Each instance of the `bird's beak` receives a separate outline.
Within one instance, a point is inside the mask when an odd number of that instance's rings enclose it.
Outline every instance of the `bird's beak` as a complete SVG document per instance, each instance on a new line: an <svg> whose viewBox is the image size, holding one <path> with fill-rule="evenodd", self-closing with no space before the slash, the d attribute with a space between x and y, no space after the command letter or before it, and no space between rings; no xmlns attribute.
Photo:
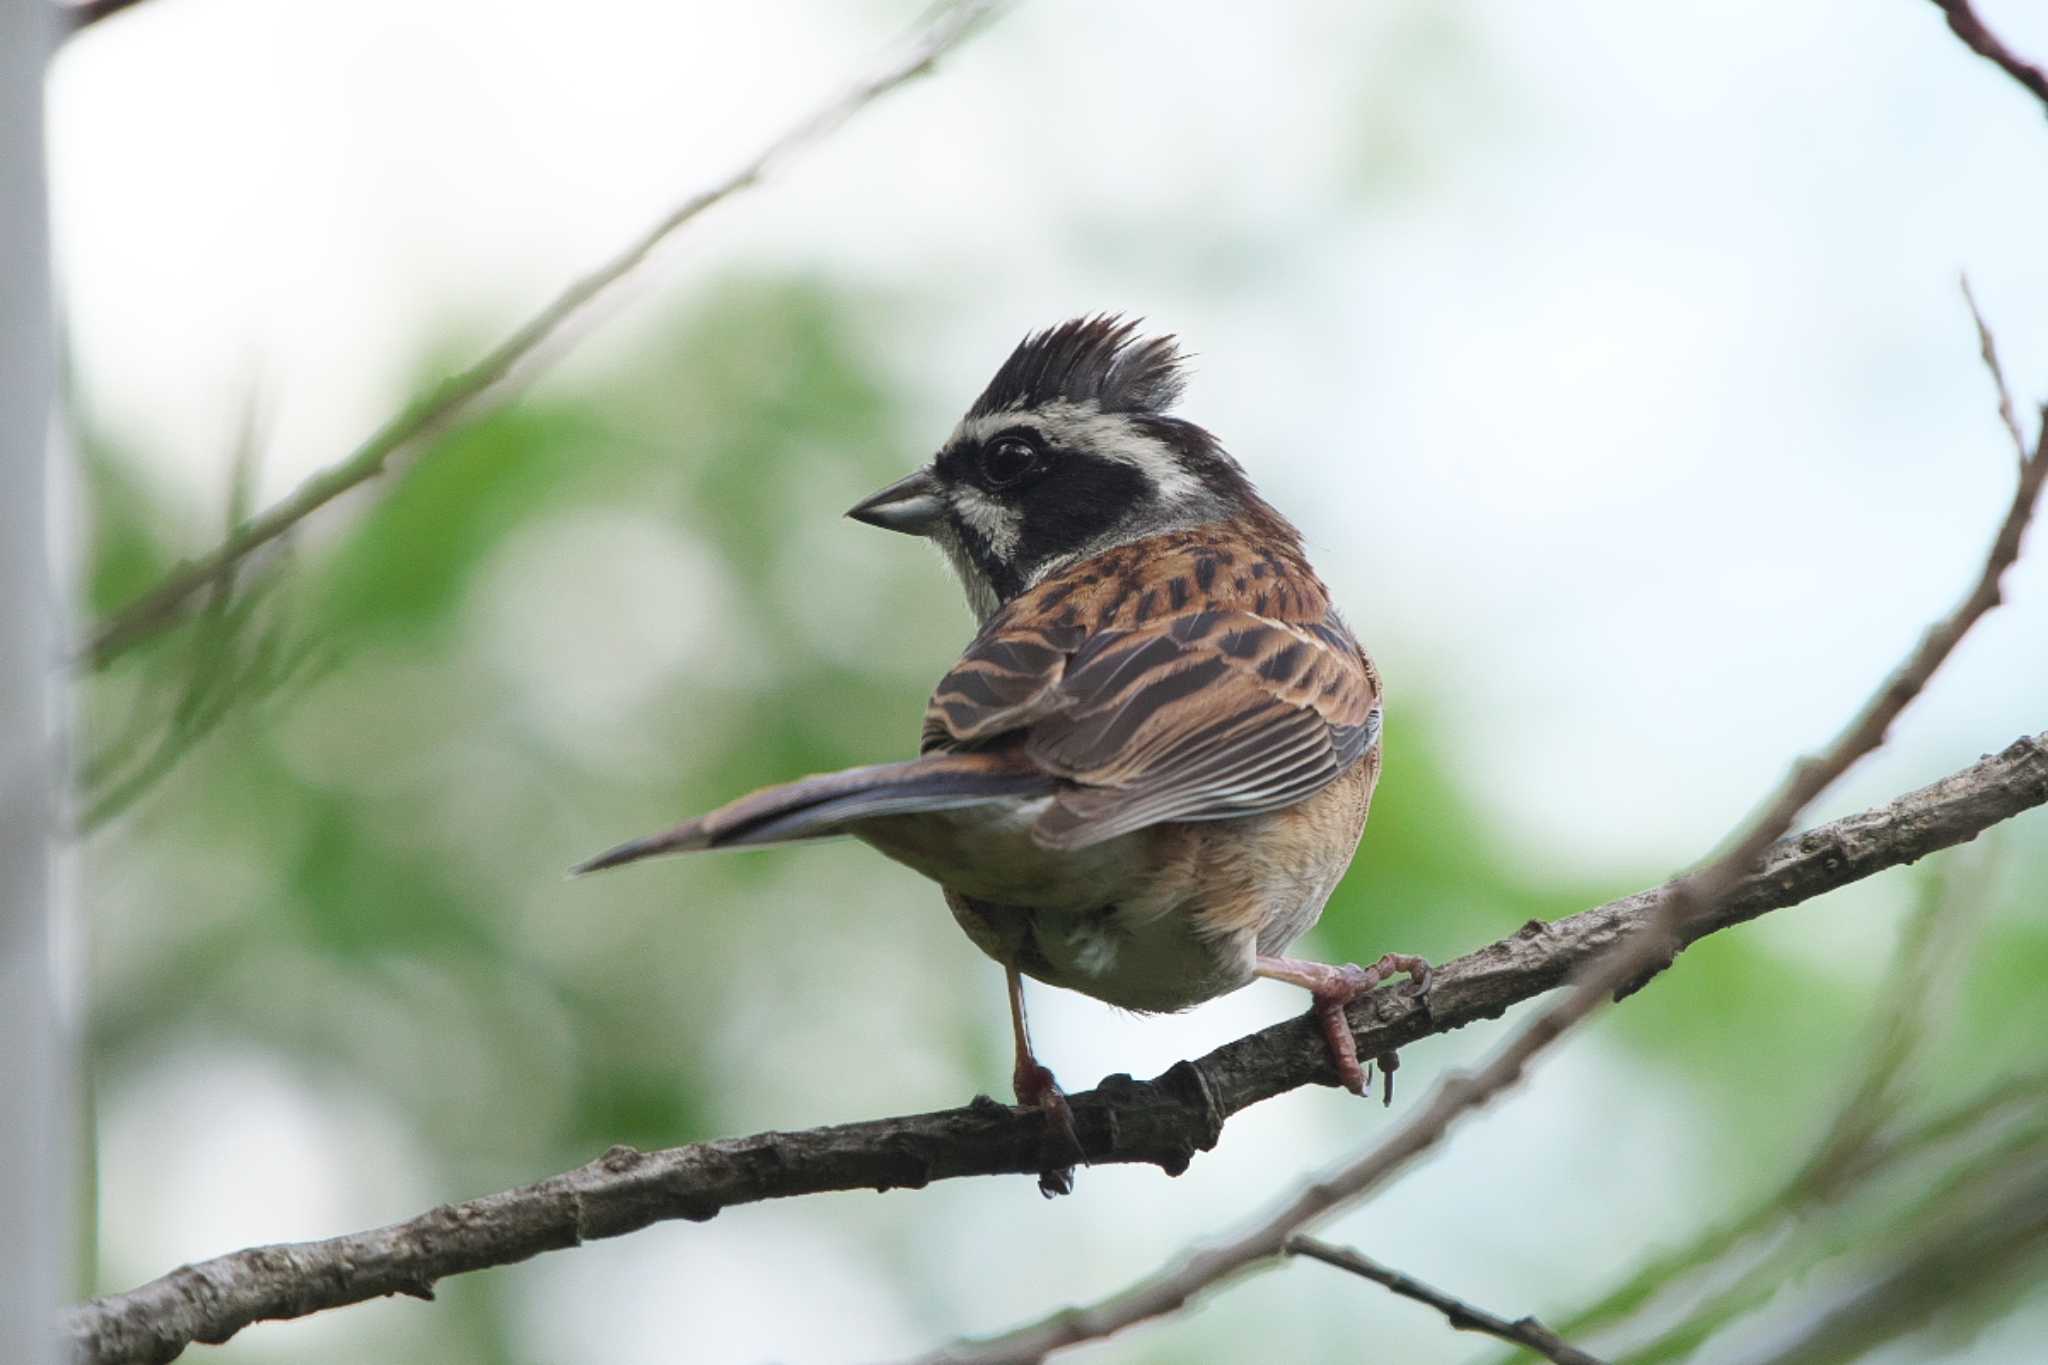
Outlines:
<svg viewBox="0 0 2048 1365"><path fill-rule="evenodd" d="M938 483L929 469L921 469L880 490L851 508L845 515L866 524L914 535L927 535L938 523L944 512L944 503Z"/></svg>

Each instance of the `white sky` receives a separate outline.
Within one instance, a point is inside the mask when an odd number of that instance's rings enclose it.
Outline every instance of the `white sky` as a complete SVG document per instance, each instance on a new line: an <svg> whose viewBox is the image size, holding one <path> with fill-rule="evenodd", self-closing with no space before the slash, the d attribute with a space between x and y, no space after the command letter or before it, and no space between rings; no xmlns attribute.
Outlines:
<svg viewBox="0 0 2048 1365"><path fill-rule="evenodd" d="M1392 684L1390 743L1404 706L1426 706L1455 739L1466 785L1531 848L1599 874L1691 858L1727 828L1794 754L1819 744L1974 570L2009 491L2013 465L1954 280L1969 269L2023 404L2048 394L2048 129L2038 105L1947 36L1931 3L1555 0L1511 5L1036 2L765 187L717 211L626 292L568 372L620 347L701 279L752 265L820 271L908 303L875 332L927 400L934 441L1019 333L1086 309L1125 309L1180 332L1201 360L1186 412L1216 429L1301 525ZM533 4L496 0L155 0L81 38L61 59L51 88L54 195L64 299L87 393L105 416L211 508L251 384L263 385L276 418L268 493L337 457L389 412L439 327L496 335L850 70L915 12L915 3ZM1915 786L2048 722L2048 546L2037 546L2008 597L1838 807ZM2017 49L2048 57L2048 6L1984 0L1984 15ZM1052 1008L1045 1027L1086 1058L1137 1036ZM209 1223L216 1245L130 1248L162 1264L245 1240ZM851 1350L825 1315L795 1355ZM1251 1021L1237 1003L1204 1013L1216 1039ZM879 1326L875 1344L914 1345L928 1324ZM1161 1224L1177 1237L1203 1206Z"/></svg>

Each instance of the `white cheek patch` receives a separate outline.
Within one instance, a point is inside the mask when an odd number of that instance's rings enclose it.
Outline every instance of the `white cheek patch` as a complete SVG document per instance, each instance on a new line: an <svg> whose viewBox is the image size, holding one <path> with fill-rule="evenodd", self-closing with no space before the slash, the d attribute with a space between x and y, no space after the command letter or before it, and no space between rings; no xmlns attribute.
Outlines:
<svg viewBox="0 0 2048 1365"><path fill-rule="evenodd" d="M952 492L953 511L986 542L993 558L1006 563L1012 559L1021 536L1022 516L1017 509L1003 505L971 486L961 485Z"/></svg>
<svg viewBox="0 0 2048 1365"><path fill-rule="evenodd" d="M961 583L970 607L978 622L986 623L1000 605L993 586L983 574L951 527L942 523L930 534L929 539L947 558Z"/></svg>

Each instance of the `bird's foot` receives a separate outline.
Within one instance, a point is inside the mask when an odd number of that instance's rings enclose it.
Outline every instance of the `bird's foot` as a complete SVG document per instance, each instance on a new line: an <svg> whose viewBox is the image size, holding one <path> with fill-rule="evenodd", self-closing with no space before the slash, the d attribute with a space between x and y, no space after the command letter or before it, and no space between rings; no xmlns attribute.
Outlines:
<svg viewBox="0 0 2048 1365"><path fill-rule="evenodd" d="M1346 963L1339 966L1282 958L1259 958L1257 973L1303 986L1312 993L1311 1013L1323 1032L1339 1082L1351 1092L1362 1096L1368 1094L1369 1072L1360 1061L1345 1010L1352 1001L1372 991L1393 975L1406 974L1411 978L1410 997L1425 1002L1434 975L1428 961L1413 955L1388 953L1368 968ZM1398 1066L1398 1056L1390 1051L1376 1058L1382 1075L1385 1102L1391 1105L1394 1073Z"/></svg>
<svg viewBox="0 0 2048 1365"><path fill-rule="evenodd" d="M1036 1109L1045 1117L1048 1150L1057 1150L1068 1159L1065 1165L1048 1165L1039 1175L1039 1189L1047 1199L1071 1193L1075 1174L1073 1161L1084 1158L1070 1104L1049 1069L1029 1058L1020 1058L1014 1073L1013 1084L1018 1103L1021 1107Z"/></svg>

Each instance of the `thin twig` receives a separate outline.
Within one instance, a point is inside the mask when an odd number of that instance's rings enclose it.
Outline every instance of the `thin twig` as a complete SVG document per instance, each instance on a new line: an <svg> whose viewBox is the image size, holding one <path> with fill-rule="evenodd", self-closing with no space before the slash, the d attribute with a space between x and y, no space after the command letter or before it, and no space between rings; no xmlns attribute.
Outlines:
<svg viewBox="0 0 2048 1365"><path fill-rule="evenodd" d="M963 1108L930 1114L715 1142L645 1153L620 1148L589 1165L527 1187L445 1207L404 1223L318 1242L254 1248L182 1268L132 1291L93 1300L72 1310L64 1324L76 1361L107 1365L170 1360L191 1341L220 1342L258 1320L292 1317L395 1293L423 1293L444 1276L517 1262L544 1251L623 1234L665 1219L706 1219L726 1207L829 1190L916 1188L937 1179L1042 1171L1049 1141L1041 1114L983 1100ZM2048 802L2048 732L2042 732L1922 789L1779 843L1710 915L1683 926L1687 943L1975 838L1987 828ZM1216 1142L1227 1118L1252 1105L1308 1084L1336 1084L1327 1046L1314 1023L1299 1016L1232 1042L1147 1082L1119 1076L1069 1098L1079 1138L1091 1164L1154 1164L1175 1175ZM1361 1055L1372 1056L1485 1019L1560 985L1652 919L1670 891L1660 886L1548 924L1537 923L1439 969L1426 1009L1392 986L1354 1004L1349 1014Z"/></svg>
<svg viewBox="0 0 2048 1365"><path fill-rule="evenodd" d="M185 641L186 678L163 713L158 735L141 751L139 727L134 727L83 763L74 784L73 803L82 812L69 823L72 835L87 833L125 810L176 768L178 761L224 721L246 686L267 681L264 668L249 668L250 654L261 656L264 664L277 653L275 631L257 627L257 608L271 579L238 598L235 591L238 571L249 568L246 562L227 566L207 588L196 627ZM260 391L252 388L243 416L228 483L223 530L230 534L248 515L264 443L263 403ZM253 650L244 637L257 636Z"/></svg>
<svg viewBox="0 0 2048 1365"><path fill-rule="evenodd" d="M1750 1365L1841 1365L1864 1358L1882 1344L1920 1329L1935 1313L1966 1314L1971 1301L2006 1295L2035 1275L2048 1252L2048 1154L2037 1147L1971 1197L1935 1210L1913 1246L1806 1322L1762 1348L1738 1357Z"/></svg>
<svg viewBox="0 0 2048 1365"><path fill-rule="evenodd" d="M1994 63L2048 107L2048 72L2016 55L1993 34L1975 12L1969 0L1933 0L1946 16L1948 25L1958 38L1975 53Z"/></svg>
<svg viewBox="0 0 2048 1365"><path fill-rule="evenodd" d="M142 0L56 0L56 7L60 12L60 21L69 33L75 33L138 4Z"/></svg>
<svg viewBox="0 0 2048 1365"><path fill-rule="evenodd" d="M1978 333L1981 357L1993 380L1998 398L1998 414L2012 441L2020 467L2024 469L2029 457L2029 444L2019 425L2013 401L1997 352L1994 338L1975 299L1967 274L1959 276L1962 291Z"/></svg>
<svg viewBox="0 0 2048 1365"><path fill-rule="evenodd" d="M1599 1358L1572 1346L1531 1316L1511 1321L1458 1299L1412 1277L1377 1262L1352 1249L1339 1247L1300 1234L1289 1239L1283 1249L1289 1254L1312 1258L1379 1284L1395 1294L1418 1302L1442 1312L1452 1329L1482 1333L1529 1349L1560 1365L1606 1365Z"/></svg>
<svg viewBox="0 0 2048 1365"><path fill-rule="evenodd" d="M2003 1196L1985 1194L2005 1184L2016 1169L2042 1159L2041 1112L2037 1109L2006 1130L1992 1120L1967 1137L1975 1142L1957 1164L1898 1172L1883 1188L1852 1191L1858 1198L1787 1215L1775 1234L1754 1244L1747 1265L1712 1267L1694 1287L1706 1295L1659 1335L1617 1348L1630 1365L1677 1365L1697 1359L1711 1343L1718 1359L1730 1359L1730 1342L1758 1336L1749 1324L1789 1314L1809 1314L1831 1297L1826 1285L1860 1261L1864 1266L1920 1244L1961 1205L1976 1205L1970 1221L1988 1226L2008 1216ZM1935 1302L1925 1296L1894 1319L1890 1332L1897 1335L1923 1325L1935 1309L1959 1310L1999 1272L2014 1269L2009 1262L1984 1264L1979 1275L1942 1285ZM1910 1300L1893 1300L1892 1308L1906 1307ZM1786 1293L1796 1283L1804 1292Z"/></svg>
<svg viewBox="0 0 2048 1365"><path fill-rule="evenodd" d="M72 659L75 666L99 667L180 619L188 600L238 560L285 533L311 513L383 472L389 459L420 437L436 430L509 377L591 301L639 267L668 238L709 209L761 181L773 167L832 133L871 103L929 69L1008 5L1011 0L961 0L941 6L884 64L777 135L738 168L687 198L604 264L576 280L469 368L451 377L386 422L342 460L312 475L287 497L243 523L210 552L174 567L160 583L102 620Z"/></svg>
<svg viewBox="0 0 2048 1365"><path fill-rule="evenodd" d="M1239 1235L1200 1247L1120 1293L1086 1307L1069 1308L999 1337L960 1343L929 1359L956 1362L1033 1359L1178 1310L1220 1279L1279 1256L1289 1236L1376 1190L1443 1139L1456 1121L1519 1082L1532 1060L1607 1002L1633 990L1670 964L1694 923L1712 919L1765 850L1779 839L1806 806L1861 758L1880 746L1897 715L1917 696L1969 629L2000 601L2000 581L2017 558L2048 467L2048 419L2039 446L2021 470L2013 498L1972 590L1934 626L1820 755L1798 762L1748 825L1706 866L1673 882L1650 918L1577 976L1566 993L1527 1022L1475 1073L1446 1075L1422 1106L1370 1149L1298 1190L1282 1206Z"/></svg>
<svg viewBox="0 0 2048 1365"><path fill-rule="evenodd" d="M1856 1079L1846 1090L1810 1155L1778 1200L1790 1210L1832 1200L1869 1173L1880 1135L1891 1127L1911 1097L1913 1072L1945 1029L1983 923L1990 913L1996 866L1994 845L1969 864L1952 858L1930 879L1922 900L1905 925L1885 979L1879 984Z"/></svg>

